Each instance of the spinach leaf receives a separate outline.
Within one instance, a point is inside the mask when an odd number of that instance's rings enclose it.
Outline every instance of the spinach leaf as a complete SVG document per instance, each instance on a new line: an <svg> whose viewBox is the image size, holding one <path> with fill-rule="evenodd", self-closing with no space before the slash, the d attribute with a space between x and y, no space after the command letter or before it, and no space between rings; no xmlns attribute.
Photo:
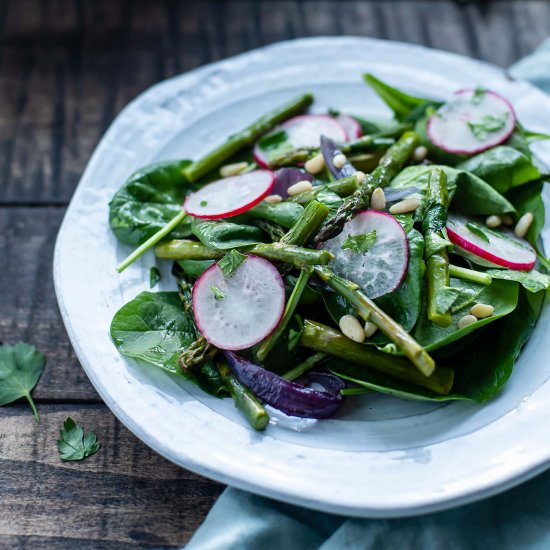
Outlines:
<svg viewBox="0 0 550 550"><path fill-rule="evenodd" d="M109 205L109 221L111 229L119 241L131 245L137 245L141 244L163 227L173 218L181 212L181 206L184 196L193 189L183 175L182 171L191 161L184 160L163 162L147 166L135 172L115 194ZM191 217L186 217L178 227L170 234L172 238L184 238L191 235Z"/></svg>
<svg viewBox="0 0 550 550"><path fill-rule="evenodd" d="M531 212L534 216L533 221L525 238L532 244L536 246L538 237L544 225L545 219L545 209L542 197L543 182L539 181L534 181L513 189L506 196L515 207L519 218L526 212Z"/></svg>
<svg viewBox="0 0 550 550"><path fill-rule="evenodd" d="M376 230L363 234L353 235L350 234L342 244L341 247L343 249L349 249L354 251L359 254L364 254L375 244L376 240Z"/></svg>
<svg viewBox="0 0 550 550"><path fill-rule="evenodd" d="M264 201L262 201L247 212L243 219L249 216L269 221L277 224L287 229L293 227L303 212L304 208L300 204L286 201L274 204L270 204Z"/></svg>
<svg viewBox="0 0 550 550"><path fill-rule="evenodd" d="M95 433L92 431L85 432L80 424L75 423L69 416L65 421L63 427L60 431L61 438L57 442L60 458L64 461L79 461L96 453L100 449L100 444Z"/></svg>
<svg viewBox="0 0 550 550"><path fill-rule="evenodd" d="M215 263L215 260L181 260L176 262L182 268L183 272L187 278L194 280L198 279L202 274L208 268Z"/></svg>
<svg viewBox="0 0 550 550"><path fill-rule="evenodd" d="M150 268L150 288L154 288L158 283L161 279L161 275L160 271L157 266L154 266Z"/></svg>
<svg viewBox="0 0 550 550"><path fill-rule="evenodd" d="M428 319L426 310L427 306L426 299L426 293L423 293L422 310L419 320L412 333L414 338L429 351L445 346L463 337L481 327L511 313L515 309L518 298L518 285L512 282L497 280L493 281L491 285L485 286L463 280L451 278L451 287L459 289L466 294L470 291L474 291L476 295L475 301L480 303L489 304L495 308L492 316L475 322L460 329L456 328L458 321L465 315L469 314L470 302L465 303L462 308L452 310L452 324L448 327L442 327L433 323Z"/></svg>
<svg viewBox="0 0 550 550"><path fill-rule="evenodd" d="M284 142L288 140L288 135L286 131L281 128L279 128L261 137L258 143L261 150L267 151L275 149Z"/></svg>
<svg viewBox="0 0 550 550"><path fill-rule="evenodd" d="M195 339L195 330L193 320L183 308L177 292L142 292L134 299L120 308L113 318L110 329L111 336L120 353L146 364L162 368L172 373L179 373L178 358L182 351L188 347Z"/></svg>
<svg viewBox="0 0 550 550"><path fill-rule="evenodd" d="M38 351L34 346L21 342L11 345L0 345L0 406L10 403L20 398L25 397L29 403L34 413L37 422L40 422L40 416L32 397L31 392L36 385L44 369L46 361L44 355Z"/></svg>
<svg viewBox="0 0 550 550"><path fill-rule="evenodd" d="M195 218L192 224L192 232L205 246L217 250L226 250L238 247L253 245L263 241L263 233L261 229L257 227L243 224L239 224L227 221L208 221Z"/></svg>
<svg viewBox="0 0 550 550"><path fill-rule="evenodd" d="M533 293L548 289L550 286L550 275L543 274L536 270L532 270L527 272L507 269L490 269L486 271L491 275L493 279L499 279L519 282L525 289Z"/></svg>
<svg viewBox="0 0 550 550"><path fill-rule="evenodd" d="M534 180L539 179L541 175L539 171L523 153L512 147L508 146L498 146L474 156L458 164L456 168L473 174L484 180L500 193L505 193L512 188Z"/></svg>
<svg viewBox="0 0 550 550"><path fill-rule="evenodd" d="M316 200L321 203L328 207L329 211L329 216L333 216L337 211L339 207L343 204L344 200L338 195L332 191L326 186L316 195Z"/></svg>

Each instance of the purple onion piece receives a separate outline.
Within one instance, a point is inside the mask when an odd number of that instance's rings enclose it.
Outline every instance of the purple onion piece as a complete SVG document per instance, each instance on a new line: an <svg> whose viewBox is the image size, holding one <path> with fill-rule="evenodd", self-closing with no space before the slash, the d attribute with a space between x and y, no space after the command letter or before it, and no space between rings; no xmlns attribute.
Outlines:
<svg viewBox="0 0 550 550"><path fill-rule="evenodd" d="M240 382L249 388L260 400L289 415L305 418L314 418L318 419L330 417L341 406L343 399L339 389L334 392L334 387L325 391L315 390L284 379L277 375L244 359L229 351L223 351L230 367Z"/></svg>
<svg viewBox="0 0 550 550"><path fill-rule="evenodd" d="M316 383L322 386L327 391L331 393L339 394L341 390L346 387L346 382L339 377L328 371L309 371L304 374L304 378L310 383Z"/></svg>
<svg viewBox="0 0 550 550"><path fill-rule="evenodd" d="M416 187L399 188L395 188L385 187L384 191L386 203L392 203L400 201L404 199L412 194L416 193L420 193L420 189Z"/></svg>
<svg viewBox="0 0 550 550"><path fill-rule="evenodd" d="M341 179L355 174L357 171L352 164L348 161L340 168L336 168L333 161L335 156L342 153L342 152L331 138L321 134L320 143L320 149L327 167L332 175L337 179Z"/></svg>
<svg viewBox="0 0 550 550"><path fill-rule="evenodd" d="M289 187L300 181L306 180L310 182L314 180L312 175L298 168L286 167L276 170L274 185L271 194L277 194L284 198L289 196L287 191Z"/></svg>

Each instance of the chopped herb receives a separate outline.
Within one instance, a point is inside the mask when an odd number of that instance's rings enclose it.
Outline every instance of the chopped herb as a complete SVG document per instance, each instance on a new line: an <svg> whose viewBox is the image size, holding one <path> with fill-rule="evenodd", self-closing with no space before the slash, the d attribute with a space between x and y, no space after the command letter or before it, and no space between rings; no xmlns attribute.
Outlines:
<svg viewBox="0 0 550 550"><path fill-rule="evenodd" d="M61 460L66 461L76 461L81 460L96 453L100 447L96 434L92 431L85 432L80 424L75 423L69 416L64 423L63 429L60 430L61 439L57 440L57 444Z"/></svg>
<svg viewBox="0 0 550 550"><path fill-rule="evenodd" d="M216 300L223 300L226 296L219 288L215 286L212 286L210 287L213 295Z"/></svg>
<svg viewBox="0 0 550 550"><path fill-rule="evenodd" d="M243 254L234 249L232 249L229 253L224 256L218 263L218 265L225 277L229 278L235 273L238 268L246 259L246 255Z"/></svg>
<svg viewBox="0 0 550 550"><path fill-rule="evenodd" d="M479 105L485 96L486 92L486 90L482 88L476 88L473 95L471 100L474 105Z"/></svg>
<svg viewBox="0 0 550 550"><path fill-rule="evenodd" d="M489 244L490 240L487 234L478 225L471 222L467 222L466 225L467 229L472 233L481 238Z"/></svg>
<svg viewBox="0 0 550 550"><path fill-rule="evenodd" d="M154 266L150 268L150 288L151 288L155 287L157 283L161 280L161 274L159 269L155 266Z"/></svg>
<svg viewBox="0 0 550 550"><path fill-rule="evenodd" d="M203 207L207 206L208 202L205 200L201 200L200 205L202 207Z"/></svg>
<svg viewBox="0 0 550 550"><path fill-rule="evenodd" d="M349 235L346 239L341 246L342 249L349 249L354 251L360 254L366 253L374 244L376 240L376 229L368 233L356 235Z"/></svg>
<svg viewBox="0 0 550 550"><path fill-rule="evenodd" d="M296 314L294 315L294 319L297 329L292 327L289 329L288 344L288 350L291 351L299 344L304 327L303 322L300 316Z"/></svg>
<svg viewBox="0 0 550 550"><path fill-rule="evenodd" d="M279 129L262 137L259 141L259 148L265 151L276 149L280 145L285 142L288 138L287 132L281 129Z"/></svg>
<svg viewBox="0 0 550 550"><path fill-rule="evenodd" d="M535 270L528 271L530 272L502 269L490 269L486 272L491 275L492 278L512 281L516 281L529 291L535 293L550 288L550 276L547 275Z"/></svg>
<svg viewBox="0 0 550 550"><path fill-rule="evenodd" d="M468 121L467 123L477 140L483 141L488 138L488 134L496 132L502 129L505 125L510 114L506 112L499 115L486 115L479 121Z"/></svg>
<svg viewBox="0 0 550 550"><path fill-rule="evenodd" d="M440 288L435 297L436 311L438 314L443 315L449 311L455 303L461 294L461 290L457 288L445 286Z"/></svg>
<svg viewBox="0 0 550 550"><path fill-rule="evenodd" d="M405 233L409 233L413 229L414 225L414 215L407 213L405 214L398 214L392 215L402 226Z"/></svg>

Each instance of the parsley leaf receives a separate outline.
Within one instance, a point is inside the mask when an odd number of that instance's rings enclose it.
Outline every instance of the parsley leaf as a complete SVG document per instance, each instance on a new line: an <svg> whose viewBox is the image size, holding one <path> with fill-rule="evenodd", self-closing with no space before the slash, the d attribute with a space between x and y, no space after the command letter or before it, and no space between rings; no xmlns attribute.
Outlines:
<svg viewBox="0 0 550 550"><path fill-rule="evenodd" d="M259 145L260 149L266 151L275 149L284 142L288 140L288 135L286 131L282 129L279 129L263 136L259 141Z"/></svg>
<svg viewBox="0 0 550 550"><path fill-rule="evenodd" d="M218 262L218 265L225 277L229 278L235 273L238 268L246 259L246 255L239 252L233 249Z"/></svg>
<svg viewBox="0 0 550 550"><path fill-rule="evenodd" d="M502 129L505 125L510 114L506 112L499 115L485 115L480 121L468 121L467 124L477 140L483 141L488 138L488 134L496 132Z"/></svg>
<svg viewBox="0 0 550 550"><path fill-rule="evenodd" d="M46 361L44 355L38 351L34 346L21 342L14 345L0 345L0 406L10 403L22 397L27 399L34 413L37 422L40 422L40 416L30 393L37 383L44 369Z"/></svg>
<svg viewBox="0 0 550 550"><path fill-rule="evenodd" d="M159 269L155 266L154 266L150 268L150 288L151 288L155 287L157 283L161 280L161 274Z"/></svg>
<svg viewBox="0 0 550 550"><path fill-rule="evenodd" d="M66 461L76 461L81 460L96 453L100 447L96 434L92 431L85 432L80 424L77 424L69 417L65 420L63 428L60 432L61 439L57 440L57 444L61 460Z"/></svg>
<svg viewBox="0 0 550 550"><path fill-rule="evenodd" d="M341 249L349 249L354 251L360 254L366 253L374 244L376 240L376 230L363 234L355 235L348 235L348 236L341 246Z"/></svg>
<svg viewBox="0 0 550 550"><path fill-rule="evenodd" d="M213 295L216 300L222 300L227 296L216 286L212 286L210 287Z"/></svg>
<svg viewBox="0 0 550 550"><path fill-rule="evenodd" d="M478 225L471 222L467 222L466 225L467 229L472 233L481 238L486 242L489 244L490 240L487 234Z"/></svg>
<svg viewBox="0 0 550 550"><path fill-rule="evenodd" d="M485 96L486 94L486 90L482 88L476 88L473 95L471 100L474 105L479 105Z"/></svg>

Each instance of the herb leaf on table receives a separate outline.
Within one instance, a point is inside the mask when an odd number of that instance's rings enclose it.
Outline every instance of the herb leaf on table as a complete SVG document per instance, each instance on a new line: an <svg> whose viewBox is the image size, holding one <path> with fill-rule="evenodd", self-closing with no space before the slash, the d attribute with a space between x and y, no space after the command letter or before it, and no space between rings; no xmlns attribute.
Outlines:
<svg viewBox="0 0 550 550"><path fill-rule="evenodd" d="M61 438L57 441L57 444L61 460L66 461L79 461L96 453L100 449L100 444L95 433L92 431L85 432L81 425L74 422L69 416L65 421L63 427L60 431Z"/></svg>

